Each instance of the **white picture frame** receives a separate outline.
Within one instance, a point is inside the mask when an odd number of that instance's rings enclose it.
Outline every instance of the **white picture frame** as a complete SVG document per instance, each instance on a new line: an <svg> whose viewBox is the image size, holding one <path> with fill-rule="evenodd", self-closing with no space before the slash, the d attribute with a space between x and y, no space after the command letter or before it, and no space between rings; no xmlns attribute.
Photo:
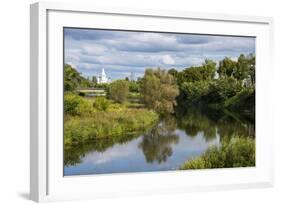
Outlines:
<svg viewBox="0 0 281 205"><path fill-rule="evenodd" d="M260 187L268 187L273 185L273 134L270 128L271 124L272 114L262 107L270 105L267 96L267 91L271 88L269 71L272 67L273 36L273 19L269 17L262 17L176 11L167 11L107 8L98 8L92 4L54 3L39 2L31 5L30 16L30 80L30 117L31 121L30 134L30 198L36 202L45 201L106 197L183 192ZM76 27L94 27L112 29L167 31L214 34L256 36L257 75L256 112L256 168L238 168L188 171L170 171L164 172L120 174L89 176L64 177L62 171L62 154L63 150L62 143L62 87L62 30L63 26Z"/></svg>

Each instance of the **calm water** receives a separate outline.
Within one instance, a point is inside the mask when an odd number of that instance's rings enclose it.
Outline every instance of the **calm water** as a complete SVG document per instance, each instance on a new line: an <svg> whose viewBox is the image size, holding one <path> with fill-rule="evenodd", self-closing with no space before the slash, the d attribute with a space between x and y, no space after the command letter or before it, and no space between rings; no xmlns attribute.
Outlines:
<svg viewBox="0 0 281 205"><path fill-rule="evenodd" d="M193 111L187 113L174 116L168 116L162 119L152 127L144 131L126 136L119 139L109 140L100 140L88 142L87 144L74 147L65 150L64 155L64 176L75 175L95 174L110 173L135 172L153 171L176 170L187 160L199 156L207 150L211 145L219 145L223 140L227 141L236 135L243 136L254 136L255 131L253 117L239 115L232 113Z"/></svg>

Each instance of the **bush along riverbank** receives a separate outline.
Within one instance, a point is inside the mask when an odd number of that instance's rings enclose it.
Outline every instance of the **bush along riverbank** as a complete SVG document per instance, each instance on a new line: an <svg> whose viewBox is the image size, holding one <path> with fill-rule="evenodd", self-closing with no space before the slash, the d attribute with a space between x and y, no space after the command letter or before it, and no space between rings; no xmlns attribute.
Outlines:
<svg viewBox="0 0 281 205"><path fill-rule="evenodd" d="M140 130L144 130L158 120L158 116L155 112L142 108L130 108L131 104L118 104L104 98L87 99L71 93L67 93L65 96L65 112L66 114L64 120L64 144L67 146L83 143L89 140L104 138L118 138L122 135L126 136Z"/></svg>
<svg viewBox="0 0 281 205"><path fill-rule="evenodd" d="M201 169L222 168L245 167L251 167L255 166L255 140L252 138L248 138L234 137L228 142L223 142L220 147L215 146L208 149L204 154L199 157L195 158L184 163L180 168L181 170L196 169Z"/></svg>

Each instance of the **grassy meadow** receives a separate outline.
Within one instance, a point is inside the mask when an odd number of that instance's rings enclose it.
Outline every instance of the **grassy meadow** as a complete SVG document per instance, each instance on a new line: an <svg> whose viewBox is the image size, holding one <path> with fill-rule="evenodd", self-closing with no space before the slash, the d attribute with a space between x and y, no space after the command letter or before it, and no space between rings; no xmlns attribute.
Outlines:
<svg viewBox="0 0 281 205"><path fill-rule="evenodd" d="M93 98L89 98L81 97L67 92L65 95L65 106L66 112L64 126L64 142L66 146L76 144L80 144L89 140L104 138L112 138L141 130L154 123L158 119L158 115L153 111L142 108L140 104L134 103L129 103L119 104L107 99L103 97ZM75 100L76 104L72 104Z"/></svg>

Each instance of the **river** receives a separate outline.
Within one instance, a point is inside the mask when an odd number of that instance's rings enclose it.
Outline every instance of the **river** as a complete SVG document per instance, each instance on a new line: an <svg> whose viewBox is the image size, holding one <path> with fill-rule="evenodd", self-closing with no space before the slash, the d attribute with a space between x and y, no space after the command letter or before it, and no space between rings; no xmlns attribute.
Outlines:
<svg viewBox="0 0 281 205"><path fill-rule="evenodd" d="M237 136L245 137L250 136L255 136L255 129L253 117L245 115L240 115L236 113L217 111L205 111L192 109L187 113L183 113L162 117L157 123L147 130L136 133L130 134L117 142L107 139L103 139L89 142L83 145L75 146L64 150L64 176L98 174L114 173L137 172L177 170L185 161L201 155L211 146L219 146L222 141L229 141L232 137Z"/></svg>

